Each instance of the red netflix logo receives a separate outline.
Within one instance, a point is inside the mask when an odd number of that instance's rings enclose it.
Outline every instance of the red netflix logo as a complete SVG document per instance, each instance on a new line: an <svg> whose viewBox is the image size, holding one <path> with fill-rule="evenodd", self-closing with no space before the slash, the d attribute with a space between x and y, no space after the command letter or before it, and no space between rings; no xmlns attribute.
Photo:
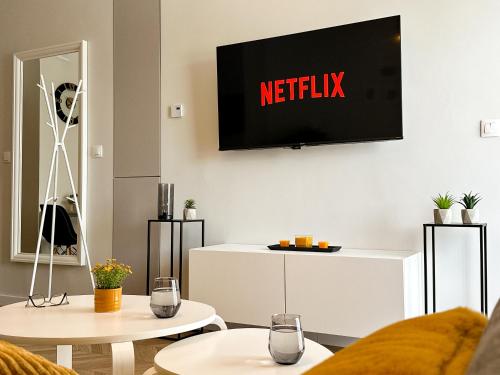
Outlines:
<svg viewBox="0 0 500 375"><path fill-rule="evenodd" d="M274 81L260 82L261 106L271 105L271 104L284 102L288 100L292 101L296 99L303 100L306 95L310 98L332 98L339 97L344 98L345 96L341 86L341 82L344 75L344 70L337 73L327 73L323 74L322 91L317 91L317 75L307 76L303 76L296 78L279 79ZM285 96L285 88L288 87L287 94ZM331 92L329 87L332 87Z"/></svg>

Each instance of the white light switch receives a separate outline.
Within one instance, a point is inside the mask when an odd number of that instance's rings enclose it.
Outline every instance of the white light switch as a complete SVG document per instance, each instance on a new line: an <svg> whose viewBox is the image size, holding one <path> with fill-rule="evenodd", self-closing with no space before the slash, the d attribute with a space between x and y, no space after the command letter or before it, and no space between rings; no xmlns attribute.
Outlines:
<svg viewBox="0 0 500 375"><path fill-rule="evenodd" d="M184 115L184 105L182 104L174 104L170 106L170 114L172 118L182 118Z"/></svg>
<svg viewBox="0 0 500 375"><path fill-rule="evenodd" d="M486 120L481 120L480 127L480 133L481 137L500 137L500 120L498 119L490 119Z"/></svg>
<svg viewBox="0 0 500 375"><path fill-rule="evenodd" d="M103 145L96 145L92 146L92 156L95 158L103 158Z"/></svg>
<svg viewBox="0 0 500 375"><path fill-rule="evenodd" d="M3 162L8 163L12 162L11 161L11 152L9 151L4 151L3 154Z"/></svg>

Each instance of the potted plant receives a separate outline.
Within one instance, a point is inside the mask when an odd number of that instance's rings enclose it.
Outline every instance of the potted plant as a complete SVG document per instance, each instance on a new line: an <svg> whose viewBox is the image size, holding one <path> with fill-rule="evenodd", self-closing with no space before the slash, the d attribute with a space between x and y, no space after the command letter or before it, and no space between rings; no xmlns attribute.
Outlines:
<svg viewBox="0 0 500 375"><path fill-rule="evenodd" d="M437 208L434 211L434 218L435 224L450 224L452 221L452 213L451 208L456 201L454 197L451 194L447 193L443 196L440 194L432 199L435 204Z"/></svg>
<svg viewBox="0 0 500 375"><path fill-rule="evenodd" d="M464 224L468 224L479 223L480 218L479 217L479 211L475 207L482 198L478 194L474 194L473 195L471 191L469 194L464 193L459 203L465 208L461 210L462 221Z"/></svg>
<svg viewBox="0 0 500 375"><path fill-rule="evenodd" d="M105 264L96 264L92 271L95 277L95 287L94 296L95 312L99 313L104 312L111 312L120 310L122 297L122 285L124 281L132 272L131 267L127 265L121 264L116 262L116 259L108 259Z"/></svg>
<svg viewBox="0 0 500 375"><path fill-rule="evenodd" d="M184 216L184 220L195 220L196 218L196 203L194 199L188 199L185 201L183 214Z"/></svg>

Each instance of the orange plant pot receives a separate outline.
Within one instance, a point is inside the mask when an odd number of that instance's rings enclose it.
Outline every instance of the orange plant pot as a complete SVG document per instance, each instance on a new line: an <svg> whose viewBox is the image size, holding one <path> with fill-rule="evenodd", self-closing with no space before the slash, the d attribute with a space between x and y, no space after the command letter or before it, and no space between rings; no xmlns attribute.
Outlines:
<svg viewBox="0 0 500 375"><path fill-rule="evenodd" d="M94 299L95 311L96 313L111 312L118 311L121 309L122 295L122 287L115 289L95 289Z"/></svg>

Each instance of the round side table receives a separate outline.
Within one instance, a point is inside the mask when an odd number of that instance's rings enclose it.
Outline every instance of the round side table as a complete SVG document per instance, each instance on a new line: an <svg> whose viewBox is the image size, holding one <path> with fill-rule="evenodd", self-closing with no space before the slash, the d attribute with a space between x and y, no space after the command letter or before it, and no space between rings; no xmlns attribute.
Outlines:
<svg viewBox="0 0 500 375"><path fill-rule="evenodd" d="M260 374L264 375L301 374L322 361L333 355L331 351L319 344L308 339L305 340L305 351L300 361L294 365L279 365L273 361L268 350L268 343L269 329L248 328L246 329L236 329L213 332L191 337L177 342L166 347L156 355L154 361L157 374L171 374L196 375L201 374L208 375L212 374L223 375L255 375Z"/></svg>
<svg viewBox="0 0 500 375"><path fill-rule="evenodd" d="M122 301L122 307L120 311L111 313L94 313L94 295L69 296L69 304L60 306L43 308L25 307L25 302L0 307L0 339L15 343L22 344L57 345L57 363L72 368L72 345L110 343L112 348L113 364L113 374L127 375L134 374L134 351L132 341L172 335L197 329L210 324L216 324L222 329L227 329L224 321L217 316L214 308L202 303L184 300L176 316L168 319L157 319L149 308L150 298L146 296L124 295Z"/></svg>

